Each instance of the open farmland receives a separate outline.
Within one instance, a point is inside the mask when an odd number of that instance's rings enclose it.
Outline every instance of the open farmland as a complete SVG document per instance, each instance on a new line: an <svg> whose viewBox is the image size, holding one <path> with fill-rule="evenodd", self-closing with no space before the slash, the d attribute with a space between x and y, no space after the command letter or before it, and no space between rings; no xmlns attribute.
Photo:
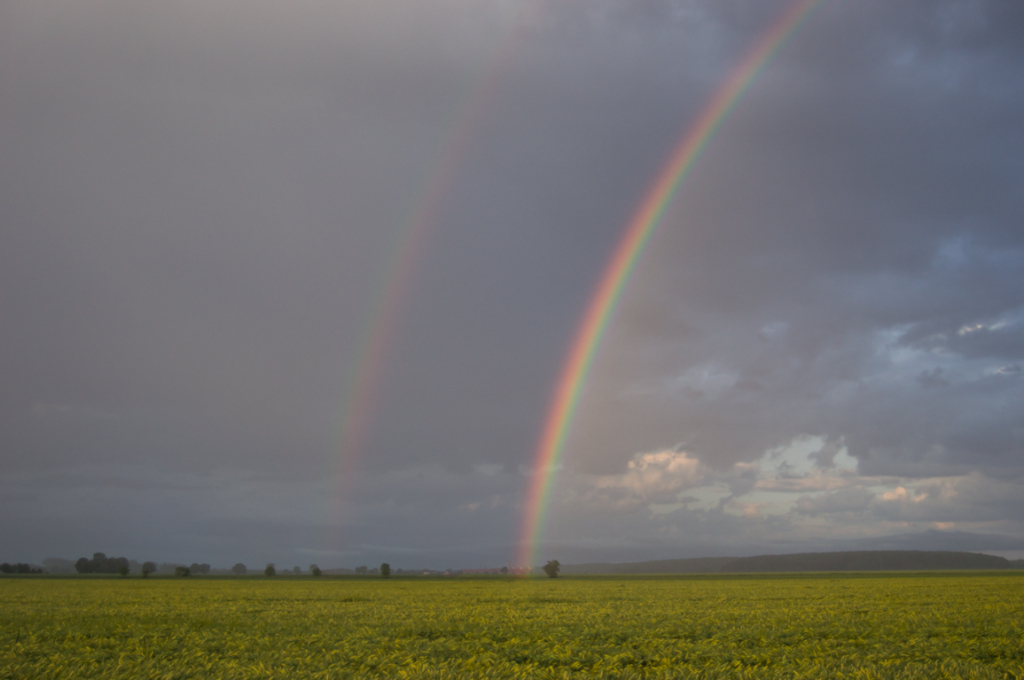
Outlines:
<svg viewBox="0 0 1024 680"><path fill-rule="evenodd" d="M525 579L374 579L252 578L230 579L8 578L0 581L0 678L686 678L1024 678L1024 573L994 573L879 574Z"/></svg>

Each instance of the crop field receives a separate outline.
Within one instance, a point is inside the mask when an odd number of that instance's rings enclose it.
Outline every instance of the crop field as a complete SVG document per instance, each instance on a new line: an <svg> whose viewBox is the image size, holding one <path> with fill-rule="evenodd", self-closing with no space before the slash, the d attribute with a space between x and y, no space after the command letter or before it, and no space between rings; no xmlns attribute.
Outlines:
<svg viewBox="0 0 1024 680"><path fill-rule="evenodd" d="M252 578L3 578L0 582L0 678L670 678L1024 678L1024 574L1003 572L979 574L940 574L689 577L628 577L536 579L342 579L302 577Z"/></svg>

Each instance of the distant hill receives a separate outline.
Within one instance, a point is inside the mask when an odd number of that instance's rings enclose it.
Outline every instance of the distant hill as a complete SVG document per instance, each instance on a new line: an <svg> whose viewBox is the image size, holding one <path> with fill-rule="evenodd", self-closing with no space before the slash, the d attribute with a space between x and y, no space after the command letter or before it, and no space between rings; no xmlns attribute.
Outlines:
<svg viewBox="0 0 1024 680"><path fill-rule="evenodd" d="M857 571L939 570L1024 568L1024 560L1011 561L1001 557L978 553L939 551L852 551L840 552L806 553L744 557L723 557L664 560L630 563L597 563L562 566L562 573L568 574L743 573Z"/></svg>
<svg viewBox="0 0 1024 680"><path fill-rule="evenodd" d="M674 559L629 563L594 563L574 565L562 565L561 573L566 574L645 574L668 573L720 573L726 565L737 559L732 557L709 557L707 558Z"/></svg>

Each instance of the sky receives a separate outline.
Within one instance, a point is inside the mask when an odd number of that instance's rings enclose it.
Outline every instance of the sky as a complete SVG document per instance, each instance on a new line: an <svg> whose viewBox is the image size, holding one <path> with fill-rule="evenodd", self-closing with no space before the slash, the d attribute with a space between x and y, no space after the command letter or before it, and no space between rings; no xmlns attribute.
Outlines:
<svg viewBox="0 0 1024 680"><path fill-rule="evenodd" d="M495 568L515 561L536 449L560 372L589 301L625 228L679 140L748 51L792 3L782 0L417 0L165 2L5 0L0 9L0 559L13 562L106 553L140 560L348 567L387 561L397 568ZM637 264L595 356L554 479L537 558L567 563L861 549L944 549L1024 557L1024 5L1015 0L822 0L744 94L702 153ZM344 443L356 407L368 414L358 446Z"/></svg>

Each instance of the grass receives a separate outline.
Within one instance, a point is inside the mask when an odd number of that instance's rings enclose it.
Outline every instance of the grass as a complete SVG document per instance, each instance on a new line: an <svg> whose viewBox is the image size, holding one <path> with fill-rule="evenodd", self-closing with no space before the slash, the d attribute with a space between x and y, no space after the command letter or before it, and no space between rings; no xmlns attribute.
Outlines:
<svg viewBox="0 0 1024 680"><path fill-rule="evenodd" d="M932 574L858 574L526 579L477 579L149 578L5 578L0 580L0 678L732 678L1024 678L1024 574L1012 572Z"/></svg>

